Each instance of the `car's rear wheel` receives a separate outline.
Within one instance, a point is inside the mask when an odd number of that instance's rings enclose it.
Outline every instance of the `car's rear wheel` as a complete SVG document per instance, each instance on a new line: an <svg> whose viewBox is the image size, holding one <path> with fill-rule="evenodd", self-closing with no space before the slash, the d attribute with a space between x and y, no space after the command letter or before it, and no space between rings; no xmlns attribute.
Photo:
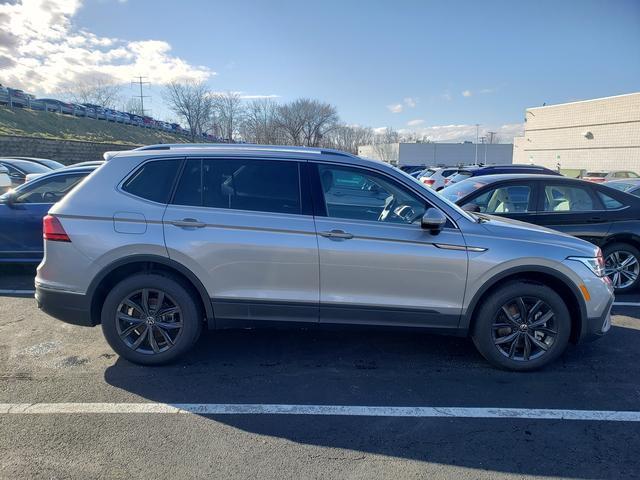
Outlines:
<svg viewBox="0 0 640 480"><path fill-rule="evenodd" d="M606 246L603 250L603 255L605 258L605 273L610 279L614 288L616 293L623 293L628 292L636 288L640 279L640 251L635 247L626 243L615 243Z"/></svg>
<svg viewBox="0 0 640 480"><path fill-rule="evenodd" d="M560 296L547 286L523 282L514 282L501 287L487 298L480 307L475 320L472 337L475 344L482 355L495 366L516 371L527 371L541 368L556 359L566 348L570 337L571 323L569 313L566 305Z"/></svg>
<svg viewBox="0 0 640 480"><path fill-rule="evenodd" d="M199 310L197 301L187 287L177 280L173 278L153 273L145 273L132 276L118 283L107 296L103 305L101 319L104 336L111 347L122 357L135 363L147 365L157 365L171 362L185 353L194 345L198 338L202 327L202 316Z"/></svg>

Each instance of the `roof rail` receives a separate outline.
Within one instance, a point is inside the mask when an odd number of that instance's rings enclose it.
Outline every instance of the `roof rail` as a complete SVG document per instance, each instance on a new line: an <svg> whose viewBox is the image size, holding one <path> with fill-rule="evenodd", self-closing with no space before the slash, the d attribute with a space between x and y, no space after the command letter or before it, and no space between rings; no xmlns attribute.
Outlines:
<svg viewBox="0 0 640 480"><path fill-rule="evenodd" d="M250 151L277 152L302 153L309 154L327 154L338 155L348 157L355 157L352 154L336 150L312 147L280 146L268 145L246 144L214 143L180 143L176 144L159 144L144 146L132 150L135 151L165 150L195 149L208 149L212 150L221 149L232 149Z"/></svg>

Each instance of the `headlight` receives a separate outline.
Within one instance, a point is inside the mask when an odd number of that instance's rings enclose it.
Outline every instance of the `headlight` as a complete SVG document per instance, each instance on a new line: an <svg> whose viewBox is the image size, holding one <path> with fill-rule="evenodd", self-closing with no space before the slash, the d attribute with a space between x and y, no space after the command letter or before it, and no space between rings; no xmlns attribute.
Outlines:
<svg viewBox="0 0 640 480"><path fill-rule="evenodd" d="M596 257L582 257L574 256L566 258L569 260L578 261L582 263L590 269L596 276L601 277L605 276L605 264L604 259L600 250L598 248L598 253Z"/></svg>

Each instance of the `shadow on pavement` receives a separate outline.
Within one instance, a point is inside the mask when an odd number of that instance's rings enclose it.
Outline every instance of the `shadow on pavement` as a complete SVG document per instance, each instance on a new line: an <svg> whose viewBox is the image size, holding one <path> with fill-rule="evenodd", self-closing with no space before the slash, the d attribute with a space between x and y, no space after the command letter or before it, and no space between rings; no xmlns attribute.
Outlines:
<svg viewBox="0 0 640 480"><path fill-rule="evenodd" d="M219 331L204 336L193 353L180 363L164 367L139 367L121 359L105 371L107 383L156 403L232 403L427 406L453 406L637 410L639 373L640 329L613 327L610 334L596 343L571 347L557 363L539 372L520 374L493 369L482 359L468 339L433 336L420 333L365 331L281 330ZM246 415L219 415L205 417L251 433L282 438L299 443L491 471L577 478L614 478L627 475L639 466L633 453L640 445L636 424L605 422L370 417Z"/></svg>

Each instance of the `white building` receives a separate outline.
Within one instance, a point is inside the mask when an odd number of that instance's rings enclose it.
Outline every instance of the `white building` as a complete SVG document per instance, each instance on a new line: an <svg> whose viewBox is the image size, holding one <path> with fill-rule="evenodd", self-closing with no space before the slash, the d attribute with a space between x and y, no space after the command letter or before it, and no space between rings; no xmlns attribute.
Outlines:
<svg viewBox="0 0 640 480"><path fill-rule="evenodd" d="M466 142L464 143L396 143L377 145L366 145L358 148L358 155L364 157L388 162L398 166L411 165L444 166L469 165L476 162L491 165L511 164L513 156L513 144L476 144Z"/></svg>
<svg viewBox="0 0 640 480"><path fill-rule="evenodd" d="M630 94L526 109L525 136L514 139L514 163L538 164L554 169L597 170L622 169L640 172L640 92Z"/></svg>

